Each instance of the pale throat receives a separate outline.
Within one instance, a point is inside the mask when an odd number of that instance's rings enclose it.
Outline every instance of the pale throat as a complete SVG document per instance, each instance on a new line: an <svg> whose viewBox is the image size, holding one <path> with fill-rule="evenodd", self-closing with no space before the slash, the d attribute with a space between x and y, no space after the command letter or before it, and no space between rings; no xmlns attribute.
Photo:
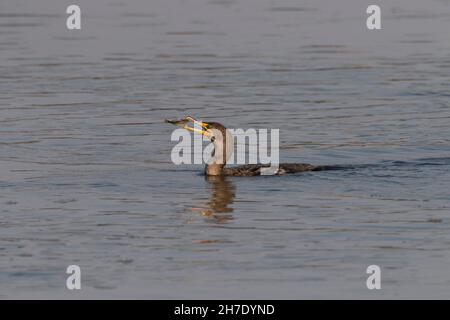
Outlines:
<svg viewBox="0 0 450 320"><path fill-rule="evenodd" d="M205 167L205 175L219 175L223 174L223 169L225 166L233 151L234 146L233 139L232 135L227 131L225 142L221 139L217 139L213 141L214 149L211 157L208 161Z"/></svg>

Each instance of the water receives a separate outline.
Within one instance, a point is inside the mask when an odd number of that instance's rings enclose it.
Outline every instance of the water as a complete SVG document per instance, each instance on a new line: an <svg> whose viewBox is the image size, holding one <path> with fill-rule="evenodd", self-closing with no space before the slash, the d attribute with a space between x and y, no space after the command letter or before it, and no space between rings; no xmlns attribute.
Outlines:
<svg viewBox="0 0 450 320"><path fill-rule="evenodd" d="M70 31L65 28L65 4L50 0L27 1L3 0L0 7L0 298L405 298L450 298L450 215L450 106L448 85L450 81L450 1L377 1L382 9L382 31L369 31L365 28L366 4L356 0L333 3L322 1L286 1L128 0L78 1L82 11L82 31ZM187 116L219 121L232 128L280 128L281 162L357 165L354 169L272 177L236 177L223 180L208 180L200 174L203 166L175 166L170 160L172 128L162 120ZM82 291L65 290L66 268L73 263L82 268ZM366 289L366 268L373 263L382 268L382 291Z"/></svg>

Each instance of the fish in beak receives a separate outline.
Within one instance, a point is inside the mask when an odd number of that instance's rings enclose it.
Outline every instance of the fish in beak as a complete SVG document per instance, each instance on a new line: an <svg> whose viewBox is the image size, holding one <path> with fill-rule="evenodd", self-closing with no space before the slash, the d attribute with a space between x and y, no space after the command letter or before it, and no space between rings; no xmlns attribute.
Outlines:
<svg viewBox="0 0 450 320"><path fill-rule="evenodd" d="M165 122L173 124L181 127L189 131L199 133L209 138L212 136L212 132L209 128L209 124L205 122L199 121L193 118L193 117L188 116L183 119L179 120L170 120L166 119ZM192 126L188 125L192 123Z"/></svg>

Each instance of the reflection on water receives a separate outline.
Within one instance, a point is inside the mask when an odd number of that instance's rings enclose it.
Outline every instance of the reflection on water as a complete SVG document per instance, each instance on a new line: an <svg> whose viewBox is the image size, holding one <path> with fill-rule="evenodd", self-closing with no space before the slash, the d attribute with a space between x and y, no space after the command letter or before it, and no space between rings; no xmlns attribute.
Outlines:
<svg viewBox="0 0 450 320"><path fill-rule="evenodd" d="M211 198L208 204L210 210L204 215L212 216L220 222L233 219L232 215L233 209L231 206L235 197L235 187L231 181L228 181L226 177L220 176L206 176L205 178L209 183L211 187Z"/></svg>
<svg viewBox="0 0 450 320"><path fill-rule="evenodd" d="M209 201L203 206L195 207L191 210L198 212L203 216L209 218L207 222L221 223L225 223L230 220L233 220L233 215L231 214L234 210L232 206L235 196L235 186L226 176L205 176L205 180L208 182L207 192L210 196Z"/></svg>

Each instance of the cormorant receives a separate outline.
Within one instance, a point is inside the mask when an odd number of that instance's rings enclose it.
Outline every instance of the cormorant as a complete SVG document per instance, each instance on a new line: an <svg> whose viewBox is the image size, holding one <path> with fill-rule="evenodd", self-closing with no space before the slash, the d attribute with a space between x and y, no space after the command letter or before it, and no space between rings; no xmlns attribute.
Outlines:
<svg viewBox="0 0 450 320"><path fill-rule="evenodd" d="M227 128L218 122L202 122L188 116L180 120L166 120L166 122L179 126L191 132L202 134L210 139L214 146L214 150L211 159L206 163L205 170L205 175L210 176L256 176L261 175L262 168L269 168L271 164L253 164L231 167L225 167L226 163L229 159L234 149L234 142L233 137ZM298 163L281 163L274 174L279 175L302 172L312 171L333 170L334 166L315 166L310 164ZM189 123L197 124L199 127L197 128L189 126Z"/></svg>

